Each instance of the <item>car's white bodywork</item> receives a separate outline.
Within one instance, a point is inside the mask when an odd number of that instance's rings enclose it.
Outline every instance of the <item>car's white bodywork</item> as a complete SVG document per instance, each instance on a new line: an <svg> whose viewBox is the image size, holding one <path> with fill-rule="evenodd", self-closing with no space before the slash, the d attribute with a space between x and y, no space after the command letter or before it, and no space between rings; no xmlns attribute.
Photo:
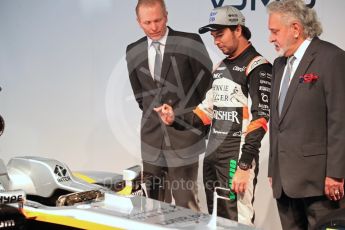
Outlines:
<svg viewBox="0 0 345 230"><path fill-rule="evenodd" d="M63 163L56 160L38 157L15 157L10 160L6 167L0 160L0 184L3 188L2 194L7 194L13 191L23 191L26 195L22 202L22 210L25 216L38 221L69 226L84 229L95 229L99 230L106 229L180 229L254 229L252 228L223 218L217 217L217 221L211 221L211 215L199 212L161 202L142 196L129 195L123 196L103 186L89 183L74 176L70 169ZM112 180L121 175L109 174L104 173L105 179ZM69 205L57 205L58 201L63 198L69 200ZM127 180L131 179L135 177L135 173L126 171L125 175ZM102 177L102 173L95 173L98 181Z"/></svg>

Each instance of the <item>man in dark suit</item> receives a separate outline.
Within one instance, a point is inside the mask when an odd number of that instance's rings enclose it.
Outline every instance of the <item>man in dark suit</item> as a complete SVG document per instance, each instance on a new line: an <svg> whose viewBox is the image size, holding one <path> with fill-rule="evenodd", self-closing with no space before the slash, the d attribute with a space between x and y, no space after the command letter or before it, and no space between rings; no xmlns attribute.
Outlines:
<svg viewBox="0 0 345 230"><path fill-rule="evenodd" d="M206 49L199 35L195 34L176 31L167 26L167 12L163 0L139 0L136 9L138 23L143 30L146 36L131 44L127 47L126 56L131 85L136 99L142 112L141 127L141 147L144 171L153 174L156 178L151 185L147 183L149 197L168 202L172 201L170 195L175 199L175 205L191 208L199 212L197 193L197 178L199 154L205 151L205 137L206 131L203 127L197 128L190 126L182 121L173 127L169 127L163 124L153 108L165 103L174 107L182 118L191 113L193 108L201 102L210 85L212 64Z"/></svg>
<svg viewBox="0 0 345 230"><path fill-rule="evenodd" d="M339 201L344 198L345 158L345 105L345 52L334 45L318 38L322 32L321 25L318 21L315 11L307 7L303 0L286 0L273 2L268 5L270 38L270 42L274 43L276 50L281 56L275 60L273 68L270 115L270 150L268 175L273 189L273 195L277 200L277 205L283 229L313 229L320 218L334 210L339 208Z"/></svg>

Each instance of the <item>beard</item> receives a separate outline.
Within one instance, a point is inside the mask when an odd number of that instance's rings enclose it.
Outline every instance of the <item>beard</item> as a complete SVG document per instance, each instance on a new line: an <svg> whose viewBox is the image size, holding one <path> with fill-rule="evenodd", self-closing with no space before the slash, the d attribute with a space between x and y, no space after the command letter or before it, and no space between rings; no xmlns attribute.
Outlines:
<svg viewBox="0 0 345 230"><path fill-rule="evenodd" d="M278 49L276 49L277 51L278 56L281 57L285 56L288 57L292 55L293 55L293 53L289 54L289 50L294 46L295 40L293 38L287 37L287 41L286 39L285 45L281 46L275 44Z"/></svg>
<svg viewBox="0 0 345 230"><path fill-rule="evenodd" d="M279 57L283 57L285 53L285 49L283 48L279 48L279 51L278 49L277 53Z"/></svg>

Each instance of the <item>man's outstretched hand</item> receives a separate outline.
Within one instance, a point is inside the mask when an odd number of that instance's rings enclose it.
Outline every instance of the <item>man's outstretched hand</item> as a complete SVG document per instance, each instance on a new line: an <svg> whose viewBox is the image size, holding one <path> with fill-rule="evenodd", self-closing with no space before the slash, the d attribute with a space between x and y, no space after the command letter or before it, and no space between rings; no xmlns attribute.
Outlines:
<svg viewBox="0 0 345 230"><path fill-rule="evenodd" d="M175 119L175 115L173 109L170 105L166 104L164 104L158 107L154 108L154 111L156 111L163 122L163 123L167 125L171 125L174 121Z"/></svg>

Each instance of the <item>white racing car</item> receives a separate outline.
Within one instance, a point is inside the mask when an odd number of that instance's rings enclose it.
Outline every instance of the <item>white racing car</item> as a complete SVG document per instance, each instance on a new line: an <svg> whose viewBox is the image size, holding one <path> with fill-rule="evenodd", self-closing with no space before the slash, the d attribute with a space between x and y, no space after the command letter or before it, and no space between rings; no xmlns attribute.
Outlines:
<svg viewBox="0 0 345 230"><path fill-rule="evenodd" d="M142 195L142 187L138 187L138 183L132 183L140 174L140 166L125 170L123 176L117 174L96 172L72 173L65 164L56 160L38 157L14 157L5 165L0 158L0 229L93 229L97 230L110 229L218 229L254 229L248 226L222 218L176 206L150 199Z"/></svg>

